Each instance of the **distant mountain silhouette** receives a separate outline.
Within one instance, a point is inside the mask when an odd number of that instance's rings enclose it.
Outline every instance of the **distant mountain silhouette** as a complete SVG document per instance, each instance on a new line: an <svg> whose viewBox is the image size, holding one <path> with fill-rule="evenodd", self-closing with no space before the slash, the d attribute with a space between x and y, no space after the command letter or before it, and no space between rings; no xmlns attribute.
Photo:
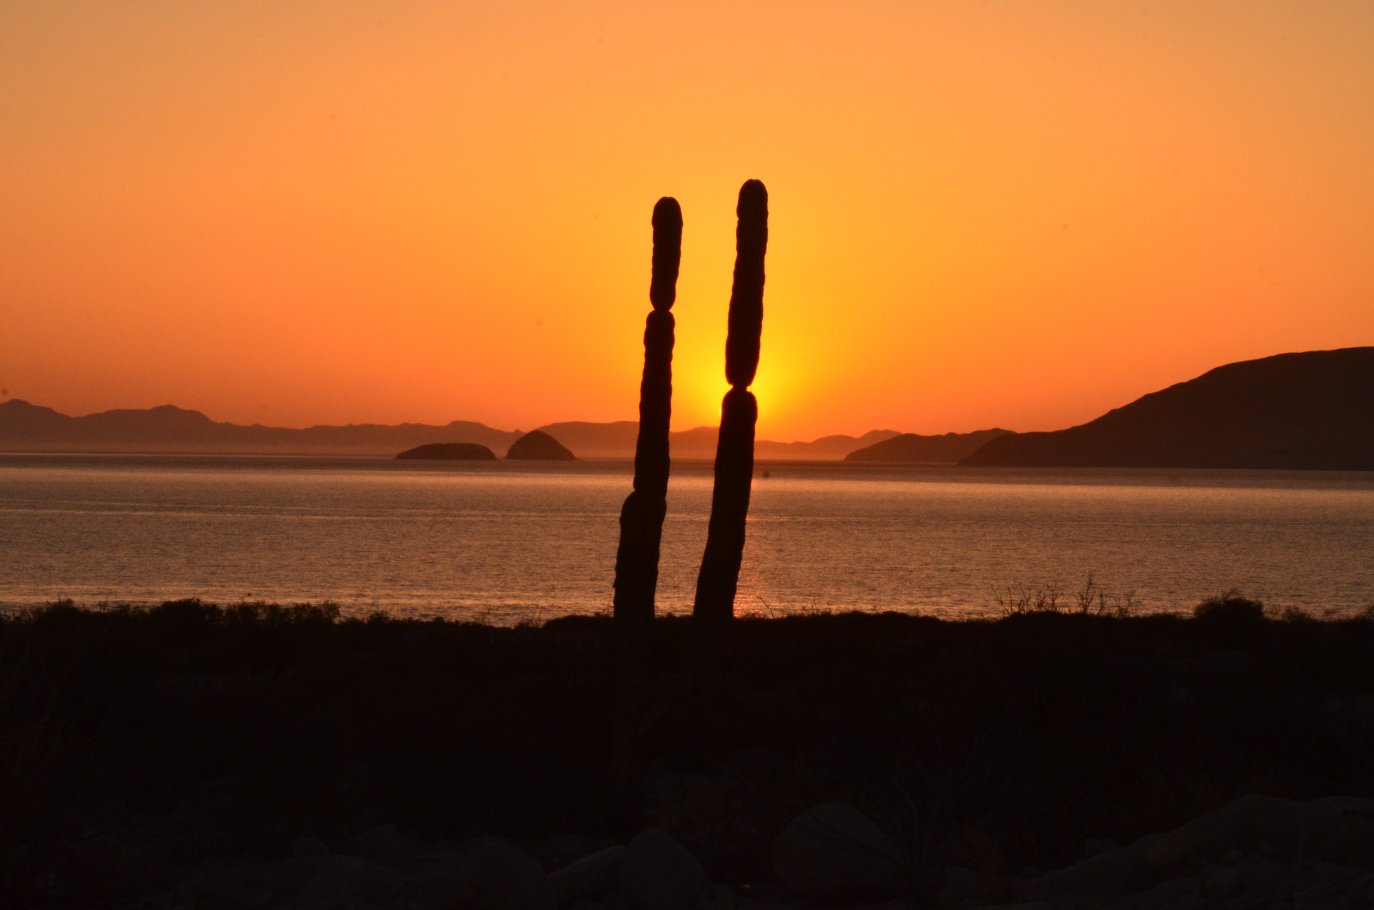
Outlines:
<svg viewBox="0 0 1374 910"><path fill-rule="evenodd" d="M639 425L636 421L619 421L609 423L571 422L553 423L540 428L583 457L592 458L632 458ZM873 430L859 437L844 435L829 435L812 441L780 442L759 439L756 443L756 457L763 459L794 460L838 460L853 450L898 435L894 430ZM719 427L710 426L670 432L670 457L681 460L712 460L715 455Z"/></svg>
<svg viewBox="0 0 1374 910"><path fill-rule="evenodd" d="M938 435L901 434L853 451L843 457L845 461L867 463L914 463L955 464L973 453L990 440L1011 432L1003 429L994 428L966 433L949 433Z"/></svg>
<svg viewBox="0 0 1374 910"><path fill-rule="evenodd" d="M1374 346L1288 354L1222 366L1195 379L1155 392L1086 424L1055 432L998 435L961 459L965 465L1284 468L1374 470ZM467 420L439 426L425 424L320 426L296 429L215 422L201 413L168 405L143 410L121 409L76 418L16 398L0 404L0 452L68 452L393 455L440 439L475 444L503 453L522 435ZM948 461L947 448L979 434L914 435L879 429L860 437L828 436L809 442L756 442L758 459L789 459L873 461ZM632 458L638 423L622 421L609 423L562 422L540 428L550 436L585 458ZM717 429L702 427L670 434L673 460L707 460L714 457Z"/></svg>
<svg viewBox="0 0 1374 910"><path fill-rule="evenodd" d="M168 405L144 410L113 410L81 417L65 416L51 409L15 399L0 404L0 451L24 452L220 453L227 454L350 454L392 456L397 452L440 439L475 443L502 452L521 434L494 429L476 422L455 421L443 426L408 423L393 426L369 424L294 429L214 422L201 413Z"/></svg>
<svg viewBox="0 0 1374 910"><path fill-rule="evenodd" d="M1335 350L1285 354L1221 366L1199 377L1147 395L1086 424L1055 432L1012 434L995 438L963 460L964 465L1167 467L1374 470L1374 346Z"/></svg>
<svg viewBox="0 0 1374 910"><path fill-rule="evenodd" d="M884 429L870 431L859 437L835 434L824 436L809 442L794 442L782 443L759 439L755 444L755 456L760 459L781 459L838 460L846 458L850 453L899 436L897 431ZM716 441L712 435L711 446Z"/></svg>
<svg viewBox="0 0 1374 910"><path fill-rule="evenodd" d="M395 458L405 460L495 460L495 453L485 446L471 443L432 443L413 448L400 453Z"/></svg>
<svg viewBox="0 0 1374 910"><path fill-rule="evenodd" d="M583 458L633 458L638 430L638 421L619 421L604 423L577 421L551 423L538 428Z"/></svg>
<svg viewBox="0 0 1374 910"><path fill-rule="evenodd" d="M216 422L199 412L167 405L143 410L119 409L81 417L66 416L52 409L15 399L0 403L0 452L56 452L370 455L387 457L441 439L480 445L504 453L523 433L496 429L473 421L454 421L443 426L426 424L318 426L298 429ZM584 458L632 459L639 425L634 420L603 423L556 422L539 428ZM827 436L811 442L756 442L756 452L760 459L835 460L855 449L897 435L895 431L879 429L861 437ZM715 454L717 427L702 427L671 433L671 455L674 460L711 460Z"/></svg>
<svg viewBox="0 0 1374 910"><path fill-rule="evenodd" d="M514 460L568 461L575 460L574 454L551 435L540 430L534 430L517 439L511 446L506 456L507 459Z"/></svg>

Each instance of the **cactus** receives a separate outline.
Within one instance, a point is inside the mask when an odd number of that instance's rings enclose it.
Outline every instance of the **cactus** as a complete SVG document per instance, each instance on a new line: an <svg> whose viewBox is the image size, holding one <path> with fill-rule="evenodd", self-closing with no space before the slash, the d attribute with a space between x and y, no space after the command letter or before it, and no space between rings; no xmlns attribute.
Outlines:
<svg viewBox="0 0 1374 910"><path fill-rule="evenodd" d="M617 624L645 624L653 619L662 526L666 511L666 493L670 467L669 434L671 407L671 368L675 322L670 310L674 302L679 269L682 226L681 210L675 198L663 197L655 205L652 218L653 244L650 298L652 308L647 318L644 336L645 355L640 392L639 420L633 488L622 506L614 588L614 616Z"/></svg>
<svg viewBox="0 0 1374 910"><path fill-rule="evenodd" d="M740 189L737 211L737 252L729 310L726 349L726 376L731 387L724 397L715 465L712 504L707 543L700 568L694 604L694 617L705 622L721 622L731 619L743 551L752 474L757 401L748 388L756 375L760 349L763 311L764 261L767 243L767 190L759 180L748 180Z"/></svg>

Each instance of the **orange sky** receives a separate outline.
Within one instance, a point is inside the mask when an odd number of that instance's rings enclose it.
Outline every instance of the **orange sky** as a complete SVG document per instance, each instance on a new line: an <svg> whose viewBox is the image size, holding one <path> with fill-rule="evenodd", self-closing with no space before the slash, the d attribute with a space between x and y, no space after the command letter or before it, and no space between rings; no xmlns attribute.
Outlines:
<svg viewBox="0 0 1374 910"><path fill-rule="evenodd" d="M883 427L912 431L1061 428L1224 362L1287 351L1374 343L1374 4L1355 2L714 3L82 2L0 5L0 388L69 413L176 402L222 420L288 425L476 419L511 429L562 419L610 420L634 417L649 274L650 209L659 195L676 195L685 214L673 425L711 424L718 415L737 188L749 176L768 183L772 209L759 396L761 436L789 439Z"/></svg>

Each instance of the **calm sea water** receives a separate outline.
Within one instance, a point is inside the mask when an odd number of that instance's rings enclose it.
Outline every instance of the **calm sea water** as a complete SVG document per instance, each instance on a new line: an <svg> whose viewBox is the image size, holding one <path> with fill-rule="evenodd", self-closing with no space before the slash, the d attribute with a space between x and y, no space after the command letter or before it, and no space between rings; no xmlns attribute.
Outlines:
<svg viewBox="0 0 1374 910"><path fill-rule="evenodd" d="M223 603L249 599L337 602L347 611L470 618L506 623L609 610L620 505L630 486L629 464L588 462L567 465L423 464L380 459L102 456L0 456L0 606L33 605L55 600L145 602L192 596ZM1205 596L1236 588L1273 606L1350 613L1374 601L1374 475L1359 473L981 469L762 464L756 476L737 611L770 614L828 609L903 610L950 616L997 614L1000 596L1057 587L1069 601L1090 575L1112 599L1130 596L1141 610L1187 610ZM709 514L710 465L675 465L663 542L659 603L662 612L689 612Z"/></svg>

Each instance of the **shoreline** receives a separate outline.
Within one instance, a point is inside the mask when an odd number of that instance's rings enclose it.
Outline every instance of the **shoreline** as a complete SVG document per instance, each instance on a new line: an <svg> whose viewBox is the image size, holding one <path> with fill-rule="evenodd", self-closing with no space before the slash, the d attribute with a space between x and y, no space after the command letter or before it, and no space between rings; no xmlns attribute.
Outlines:
<svg viewBox="0 0 1374 910"><path fill-rule="evenodd" d="M248 596L221 603L210 597L190 596L79 600L69 597L24 601L0 601L0 621L13 621L50 610L67 610L95 614L144 614L172 604L197 603L218 611L307 611L330 616L329 622L375 622L489 627L495 629L540 628L550 624L612 621L610 605L581 612L557 613L521 603L481 607L458 605L439 608L340 602L330 599L276 599ZM1236 589L1189 604L1155 608L1144 607L1129 594L1124 596L1099 586L1090 575L1087 583L1071 590L1056 586L1013 586L991 592L989 602L981 606L915 606L908 608L868 606L840 610L808 606L791 611L762 602L761 608L737 603L735 621L760 622L833 618L839 616L897 617L955 625L993 623L1027 615L1055 615L1121 619L1151 618L1185 620L1194 618L1200 603L1229 597L1250 600ZM1276 606L1258 600L1264 620L1274 621L1336 623L1374 619L1374 602L1359 606L1315 609L1306 602ZM691 620L691 603L668 609L659 608L654 621L686 622ZM529 618L493 622L493 616L530 610Z"/></svg>

